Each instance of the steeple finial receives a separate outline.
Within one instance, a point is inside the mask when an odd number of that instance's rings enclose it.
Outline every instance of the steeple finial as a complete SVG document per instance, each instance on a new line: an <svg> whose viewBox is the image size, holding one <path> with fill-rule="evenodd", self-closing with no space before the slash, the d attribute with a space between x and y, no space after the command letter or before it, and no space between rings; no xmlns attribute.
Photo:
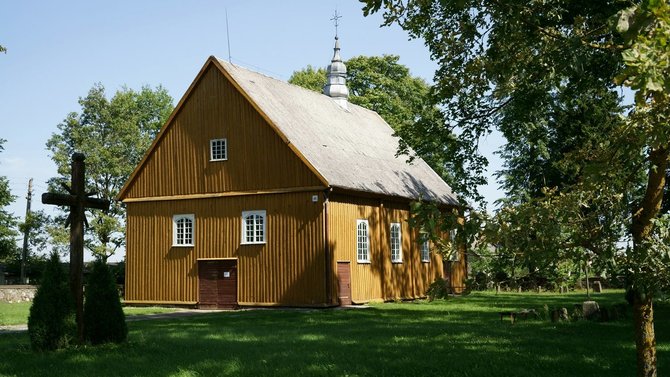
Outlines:
<svg viewBox="0 0 670 377"><path fill-rule="evenodd" d="M327 68L327 83L322 90L324 94L334 99L339 105L345 109L348 109L348 99L349 93L346 84L346 76L347 72L346 67L340 56L340 47L338 33L339 19L340 17L335 9L335 16L330 19L334 21L336 30L335 40L334 53L331 63Z"/></svg>
<svg viewBox="0 0 670 377"><path fill-rule="evenodd" d="M339 19L343 17L339 15L338 14L337 9L335 9L335 13L333 18L329 19L334 22L336 34L335 32L335 38L337 41L338 37L338 33Z"/></svg>

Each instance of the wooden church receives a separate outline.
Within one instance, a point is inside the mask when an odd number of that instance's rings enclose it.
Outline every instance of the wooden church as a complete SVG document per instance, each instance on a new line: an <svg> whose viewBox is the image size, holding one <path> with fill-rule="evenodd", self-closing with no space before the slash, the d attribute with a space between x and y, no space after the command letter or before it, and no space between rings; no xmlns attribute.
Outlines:
<svg viewBox="0 0 670 377"><path fill-rule="evenodd" d="M328 81L321 94L209 57L117 198L127 205L126 275L125 302L131 304L167 304L226 308L242 306L333 306L377 300L423 298L431 282L442 276L458 289L464 284L466 261L462 250L453 261L444 261L417 230L409 226L410 203L420 198L451 208L459 204L450 187L419 157L410 164L396 154L399 142L390 126L376 113L348 102L345 66L341 60L338 38L328 70Z"/></svg>

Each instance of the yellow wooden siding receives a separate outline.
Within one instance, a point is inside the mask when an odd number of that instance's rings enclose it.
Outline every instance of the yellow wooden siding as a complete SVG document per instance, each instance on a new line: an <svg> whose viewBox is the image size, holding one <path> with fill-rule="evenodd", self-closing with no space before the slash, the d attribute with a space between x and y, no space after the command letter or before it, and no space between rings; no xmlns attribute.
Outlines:
<svg viewBox="0 0 670 377"><path fill-rule="evenodd" d="M355 303L381 299L385 300L424 297L429 285L443 274L442 257L436 253L431 253L431 260L428 264L421 261L418 231L410 227L408 221L410 212L408 203L403 203L332 194L328 207L329 238L334 261L351 261L351 282L352 298ZM356 219L367 219L369 224L370 248L370 263L358 263L356 245ZM401 223L402 235L402 263L391 263L390 226L393 222ZM337 296L337 284L333 285L333 296ZM336 275L333 281L338 281ZM332 271L336 271L334 264Z"/></svg>
<svg viewBox="0 0 670 377"><path fill-rule="evenodd" d="M210 65L196 84L181 108L164 130L160 141L146 160L143 166L128 187L125 198L149 197L257 190L277 188L318 186L323 184L297 156L253 107L234 87L214 65ZM210 162L210 139L227 138L227 161Z"/></svg>
<svg viewBox="0 0 670 377"><path fill-rule="evenodd" d="M272 305L321 305L326 303L325 261L323 229L322 200L312 203L312 194L321 196L319 192L304 192L283 194L217 198L213 199L129 203L126 257L126 299L132 302L175 302L192 303L198 301L198 285L197 260L208 258L238 258L238 301L243 304ZM248 210L267 210L266 245L241 245L242 229L241 213ZM195 214L194 247L172 247L172 217L176 214Z"/></svg>
<svg viewBox="0 0 670 377"><path fill-rule="evenodd" d="M457 242L459 255L458 260L450 263L450 271L451 269L450 279L449 283L454 291L454 293L462 293L465 288L465 279L467 278L466 257L466 247L464 243L459 240Z"/></svg>

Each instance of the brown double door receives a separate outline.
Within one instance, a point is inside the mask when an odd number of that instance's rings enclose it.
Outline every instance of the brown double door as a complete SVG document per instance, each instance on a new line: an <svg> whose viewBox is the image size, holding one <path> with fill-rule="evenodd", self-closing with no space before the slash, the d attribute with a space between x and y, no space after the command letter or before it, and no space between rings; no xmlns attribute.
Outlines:
<svg viewBox="0 0 670 377"><path fill-rule="evenodd" d="M198 260L198 266L199 288L199 308L213 308L232 309L237 307L237 260Z"/></svg>

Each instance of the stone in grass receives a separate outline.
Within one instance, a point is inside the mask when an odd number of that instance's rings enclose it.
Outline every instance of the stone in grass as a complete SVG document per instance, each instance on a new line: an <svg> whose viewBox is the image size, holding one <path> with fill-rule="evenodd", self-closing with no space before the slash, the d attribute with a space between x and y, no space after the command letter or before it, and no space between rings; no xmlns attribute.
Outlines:
<svg viewBox="0 0 670 377"><path fill-rule="evenodd" d="M582 305L582 311L584 318L589 319L591 319L598 315L599 311L599 307L597 302L595 301L585 301Z"/></svg>
<svg viewBox="0 0 670 377"><path fill-rule="evenodd" d="M567 308L562 308L553 310L551 313L551 318L552 322L567 321L569 318L569 316Z"/></svg>

